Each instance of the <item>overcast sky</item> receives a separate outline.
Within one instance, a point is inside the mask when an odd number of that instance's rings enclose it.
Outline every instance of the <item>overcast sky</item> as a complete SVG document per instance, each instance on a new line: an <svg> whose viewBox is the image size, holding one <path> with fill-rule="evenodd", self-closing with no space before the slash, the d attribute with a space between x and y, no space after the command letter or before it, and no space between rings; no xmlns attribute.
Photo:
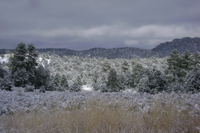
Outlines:
<svg viewBox="0 0 200 133"><path fill-rule="evenodd" d="M24 42L26 44L33 43L38 48L65 48L77 50L83 50L96 47L112 48L117 47L134 47L147 49L151 49L163 42L171 41L175 38L192 37L200 37L200 0L0 0L0 49L7 48L15 48L20 42Z"/></svg>

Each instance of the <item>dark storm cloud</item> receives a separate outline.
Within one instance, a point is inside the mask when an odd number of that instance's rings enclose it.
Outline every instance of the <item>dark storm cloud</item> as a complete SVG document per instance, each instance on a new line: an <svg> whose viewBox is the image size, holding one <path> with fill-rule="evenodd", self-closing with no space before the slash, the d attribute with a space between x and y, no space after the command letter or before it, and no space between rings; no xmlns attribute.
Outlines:
<svg viewBox="0 0 200 133"><path fill-rule="evenodd" d="M170 0L166 1L160 0L142 0L138 1L128 0L109 0L111 1L103 0L83 0L85 1L77 0L72 1L64 0L22 0L18 1L10 0L0 0L0 48L14 48L19 42L32 43L38 48L53 47L60 47L80 50L95 47L107 47L105 48L131 46L143 48L152 48L162 42L169 41L175 38L181 38L186 36L193 37L199 37L200 29L200 0L175 0L177 1Z"/></svg>

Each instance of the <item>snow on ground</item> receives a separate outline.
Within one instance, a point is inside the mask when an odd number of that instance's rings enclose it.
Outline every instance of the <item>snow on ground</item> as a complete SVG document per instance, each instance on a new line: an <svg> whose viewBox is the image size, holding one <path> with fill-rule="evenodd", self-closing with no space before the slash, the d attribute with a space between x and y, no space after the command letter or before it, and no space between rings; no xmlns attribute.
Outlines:
<svg viewBox="0 0 200 133"><path fill-rule="evenodd" d="M170 93L172 94L165 93L161 93L153 95L146 93L137 93L133 92L127 93L105 93L90 91L85 91L73 93L68 91L62 92L55 92L57 91L51 92L47 91L44 93L40 93L38 89L33 92L23 92L23 88L17 87L10 92L4 90L0 90L0 116L3 115L12 114L18 111L22 111L28 113L33 110L42 110L40 111L50 110L56 108L61 109L65 109L71 107L71 103L78 104L84 104L85 100L90 99L97 99L102 100L109 99L106 104L112 104L114 100L116 104L121 101L127 103L123 105L123 108L128 108L133 107L137 111L147 112L151 110L153 106L157 103L158 100L163 101L161 102L171 103L181 111L182 110L188 111L192 114L198 114L200 110L200 93L194 94L180 94ZM91 90L86 85L85 90Z"/></svg>
<svg viewBox="0 0 200 133"><path fill-rule="evenodd" d="M92 87L85 85L83 85L82 88L82 90L87 91L92 91L93 90Z"/></svg>

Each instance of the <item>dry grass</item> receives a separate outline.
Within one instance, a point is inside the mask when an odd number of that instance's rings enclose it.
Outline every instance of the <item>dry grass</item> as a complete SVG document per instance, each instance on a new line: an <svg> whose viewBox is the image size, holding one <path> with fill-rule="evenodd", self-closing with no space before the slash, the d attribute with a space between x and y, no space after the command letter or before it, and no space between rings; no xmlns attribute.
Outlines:
<svg viewBox="0 0 200 133"><path fill-rule="evenodd" d="M83 105L76 102L73 103L69 106L64 109L54 109L43 112L44 111L36 111L32 110L30 113L18 112L13 115L1 116L0 119L0 132L17 132L21 133L26 132L35 132L40 133L47 132L58 133L62 132L67 133L105 133L137 133L141 132L148 133L154 132L159 133L159 132L176 133L182 132L191 133L196 133L200 132L200 117L198 113L194 114L191 114L191 111L187 109L180 110L177 106L177 104L184 107L187 103L183 100L179 100L175 98L170 98L169 101L163 101L162 98L159 98L152 103L152 107L148 110L142 109L144 110L137 111L137 107L131 103L127 103L125 99L118 102L113 101L108 98L102 98L102 100L97 99L87 99Z"/></svg>

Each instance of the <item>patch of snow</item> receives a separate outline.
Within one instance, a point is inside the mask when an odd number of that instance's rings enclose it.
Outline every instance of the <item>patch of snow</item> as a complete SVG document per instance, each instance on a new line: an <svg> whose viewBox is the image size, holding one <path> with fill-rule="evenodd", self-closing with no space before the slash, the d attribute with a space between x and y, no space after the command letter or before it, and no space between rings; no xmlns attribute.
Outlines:
<svg viewBox="0 0 200 133"><path fill-rule="evenodd" d="M51 59L45 59L47 60L47 64L50 64Z"/></svg>
<svg viewBox="0 0 200 133"><path fill-rule="evenodd" d="M87 91L92 91L93 90L92 87L85 85L83 85L82 88L82 90Z"/></svg>
<svg viewBox="0 0 200 133"><path fill-rule="evenodd" d="M0 63L8 63L9 59L11 55L9 54L5 54L1 56L0 57Z"/></svg>
<svg viewBox="0 0 200 133"><path fill-rule="evenodd" d="M38 61L40 61L41 63L42 59L41 56L40 58L39 56Z"/></svg>
<svg viewBox="0 0 200 133"><path fill-rule="evenodd" d="M132 89L126 89L123 91L121 92L128 93L138 93L138 92Z"/></svg>

